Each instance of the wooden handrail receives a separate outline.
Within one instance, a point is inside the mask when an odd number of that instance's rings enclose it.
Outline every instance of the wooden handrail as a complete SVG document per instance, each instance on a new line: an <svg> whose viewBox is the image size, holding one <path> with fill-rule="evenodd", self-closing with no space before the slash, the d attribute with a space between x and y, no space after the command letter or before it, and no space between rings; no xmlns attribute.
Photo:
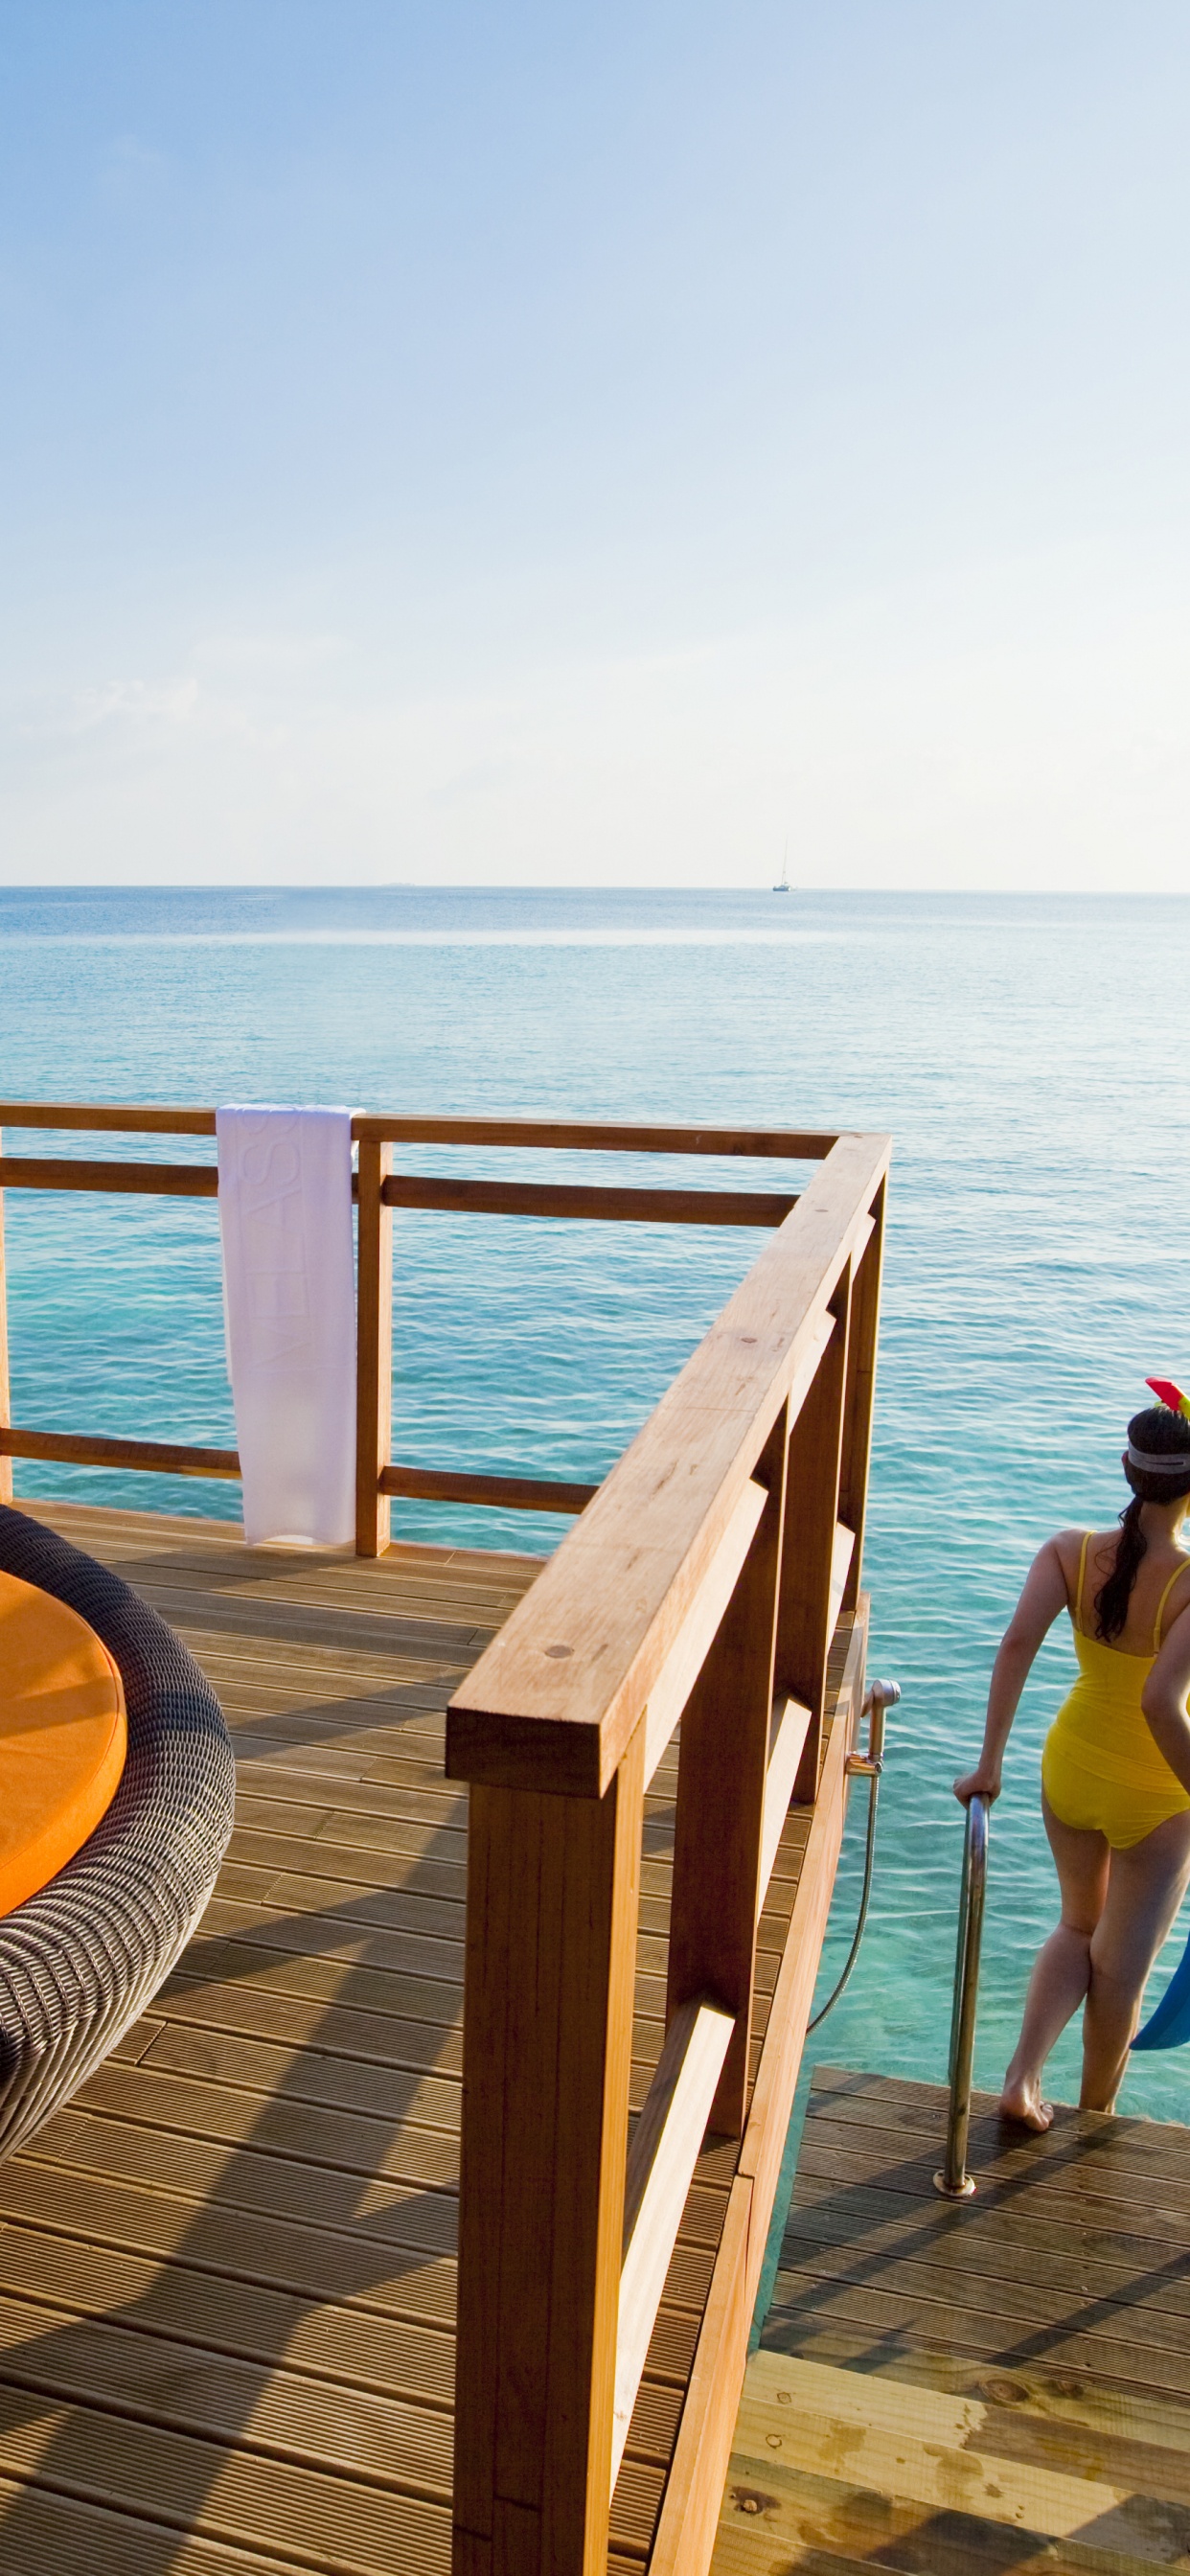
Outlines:
<svg viewBox="0 0 1190 2576"><path fill-rule="evenodd" d="M533 1150L670 1154L798 1160L821 1160L837 1141L836 1132L645 1125L522 1117L486 1118L358 1113L351 1120L355 1141L466 1145ZM80 1103L4 1102L0 1104L0 1125L63 1131L216 1135L216 1111L209 1107Z"/></svg>
<svg viewBox="0 0 1190 2576"><path fill-rule="evenodd" d="M888 1139L865 1136L840 1140L565 1542L481 1658L448 1712L447 1765L449 1776L596 1797L607 1788L717 1550L779 1410L813 1369L831 1296L838 1286L888 1164ZM834 1535L838 1482L831 1489L829 1520Z"/></svg>
<svg viewBox="0 0 1190 2576"><path fill-rule="evenodd" d="M0 1104L0 1123L25 1128L41 1128L60 1131L216 1135L216 1114L214 1109L202 1107L126 1105L122 1104L18 1102Z"/></svg>
<svg viewBox="0 0 1190 2576"><path fill-rule="evenodd" d="M866 1608L860 1579L889 1141L861 1133L643 1128L541 1120L358 1117L357 1553L383 1551L391 1496L575 1513L575 1525L450 1705L447 1771L471 1782L459 2248L455 2576L605 2576L609 2500L687 2192L706 2128L741 2141L703 2334L741 2351L842 1829L845 1740L862 1693ZM395 1207L620 1221L767 1225L772 1237L716 1323L603 1485L410 1466L391 1461L391 1224ZM399 1143L543 1151L675 1153L819 1161L802 1195L394 1175ZM629 2082L645 1786L680 1723L664 2047L628 2153ZM700 2344L656 2540L657 2573L705 2567L731 2424L714 2423ZM12 1456L227 1478L239 1474L235 1450L21 1429L7 1424L0 1338L0 1492ZM753 2098L751 2080L757 1927L791 1794L810 1814L805 1863ZM212 1198L216 1165L0 1156L0 1186ZM0 1111L10 1125L211 1136L212 1110L20 1103ZM843 1723L824 1741L829 1659Z"/></svg>
<svg viewBox="0 0 1190 2576"><path fill-rule="evenodd" d="M822 1160L838 1140L836 1131L745 1129L551 1120L532 1117L498 1119L372 1116L360 1115L352 1122L355 1135L374 1134L391 1142L473 1145L540 1150L599 1151L799 1160ZM0 1107L0 1119L11 1115Z"/></svg>
<svg viewBox="0 0 1190 2576"><path fill-rule="evenodd" d="M820 1943L847 1787L840 1737L821 1770L828 1653L858 1574L870 1409L887 1139L842 1137L711 1331L456 1695L448 1712L447 1771L471 1782L455 2490L455 2576L500 2565L512 2576L603 2576L609 2504L668 2264L706 2127L748 2141L757 1926L792 1792L810 1805L814 1859L800 1906ZM628 2033L610 2006L638 1903L641 1792L681 1720L663 2056L628 2151ZM714 2446L682 2470L687 2506L668 2515L669 2565L705 2569L713 2527L710 2479L726 2465ZM752 2171L733 2191L720 2254L741 2301L751 2258ZM555 2378L554 2302L561 2293L582 2330L565 2387ZM847 1734L863 1663L863 1622L857 1616L846 1670ZM586 2119L559 2124L560 2102L587 2086ZM787 2119L796 2069L782 2054L780 2096ZM762 2239L774 2178L766 2165L756 2233ZM620 2255L618 2300L607 2284ZM494 2107L515 2104L500 2131Z"/></svg>
<svg viewBox="0 0 1190 2576"><path fill-rule="evenodd" d="M392 1172L394 1142L515 1150L807 1160L830 1155L839 1140L823 1131L662 1126L533 1118L469 1118L359 1113L351 1121L360 1156L351 1191L359 1210L356 1405L356 1553L371 1557L388 1546L391 1497L573 1514L585 1513L598 1488L585 1483L409 1466L391 1460L391 1223L395 1208L564 1220L781 1228L798 1201L789 1191L664 1190L633 1185L478 1179ZM7 1339L0 1312L0 1497L11 1491L11 1458L234 1479L240 1473L235 1450L11 1426L7 1378ZM215 1163L0 1154L0 1189L216 1200L219 1174ZM12 1101L0 1106L0 1121L41 1130L212 1137L217 1130L214 1108L182 1105Z"/></svg>

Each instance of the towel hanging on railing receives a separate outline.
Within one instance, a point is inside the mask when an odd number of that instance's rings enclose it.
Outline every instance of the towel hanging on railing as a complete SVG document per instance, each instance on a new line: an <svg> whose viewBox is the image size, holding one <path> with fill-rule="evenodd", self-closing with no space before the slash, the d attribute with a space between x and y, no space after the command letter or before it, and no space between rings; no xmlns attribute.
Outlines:
<svg viewBox="0 0 1190 2576"><path fill-rule="evenodd" d="M241 1465L245 1538L252 1545L281 1539L319 1545L349 1544L354 1534L355 1428L355 1308L351 1184L351 1113L344 1109L233 1105L216 1112L227 1353Z"/></svg>

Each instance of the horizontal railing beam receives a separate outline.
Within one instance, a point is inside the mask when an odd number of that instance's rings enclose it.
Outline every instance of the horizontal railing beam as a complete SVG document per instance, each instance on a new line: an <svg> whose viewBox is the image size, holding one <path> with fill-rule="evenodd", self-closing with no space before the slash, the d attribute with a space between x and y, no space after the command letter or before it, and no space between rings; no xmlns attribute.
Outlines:
<svg viewBox="0 0 1190 2576"><path fill-rule="evenodd" d="M427 1470L394 1463L382 1469L379 1480L380 1491L388 1496L427 1501L438 1501L578 1515L584 1510L599 1490L598 1484L554 1481L447 1470Z"/></svg>
<svg viewBox="0 0 1190 2576"><path fill-rule="evenodd" d="M216 1113L212 1108L86 1103L6 1102L0 1109L0 1124L61 1131L216 1135Z"/></svg>
<svg viewBox="0 0 1190 2576"><path fill-rule="evenodd" d="M241 1473L237 1450L135 1440L113 1436L48 1432L0 1424L0 1456L71 1464L109 1466L187 1475L235 1479ZM578 1515L599 1490L597 1485L419 1469L393 1465L382 1471L379 1489L388 1495L417 1500L454 1502L497 1508L531 1509Z"/></svg>
<svg viewBox="0 0 1190 2576"><path fill-rule="evenodd" d="M836 1522L831 1560L828 1621L832 1637L846 1593L848 1578L855 1550L855 1533L840 1520Z"/></svg>
<svg viewBox="0 0 1190 2576"><path fill-rule="evenodd" d="M358 1141L464 1145L528 1150L629 1152L765 1159L822 1160L839 1139L835 1131L664 1126L532 1118L477 1118L358 1113L352 1120L352 1135ZM216 1135L215 1108L175 1105L7 1101L0 1104L0 1125L63 1131Z"/></svg>
<svg viewBox="0 0 1190 2576"><path fill-rule="evenodd" d="M766 1159L822 1160L837 1141L836 1132L642 1125L515 1118L455 1118L359 1114L353 1121L353 1134L397 1143L470 1145L519 1149L673 1154ZM0 1121L14 1114L0 1105Z"/></svg>
<svg viewBox="0 0 1190 2576"><path fill-rule="evenodd" d="M0 1187L63 1192L95 1192L177 1197L214 1198L218 1193L218 1174L214 1164L160 1164L62 1158L31 1158L0 1156Z"/></svg>
<svg viewBox="0 0 1190 2576"><path fill-rule="evenodd" d="M624 2249L619 2296L611 2480L614 2487L665 2281L734 2023L732 2015L705 1998L685 2005L675 2014L629 2146L625 2184Z"/></svg>
<svg viewBox="0 0 1190 2576"><path fill-rule="evenodd" d="M777 1228L797 1203L791 1194L653 1190L611 1186L524 1183L397 1175L383 1181L380 1196L386 1207L528 1217ZM48 1191L206 1198L218 1196L218 1170L214 1164L178 1164L6 1156L0 1157L0 1187Z"/></svg>
<svg viewBox="0 0 1190 2576"><path fill-rule="evenodd" d="M622 1186L498 1181L395 1175L382 1184L381 1198L388 1207L457 1213L596 1221L778 1227L797 1203L793 1194L663 1190Z"/></svg>
<svg viewBox="0 0 1190 2576"><path fill-rule="evenodd" d="M847 1643L842 1673L832 1698L830 1735L814 1805L809 1812L809 1829L776 1986L770 2005L765 2047L754 2092L739 2170L754 2184L761 2209L770 2211L787 2138L791 2108L834 1886L848 1799L847 1756L853 1745L863 1695L870 1603L861 1593ZM747 2302L751 2314L764 2247L763 2232L749 2249Z"/></svg>
<svg viewBox="0 0 1190 2576"><path fill-rule="evenodd" d="M107 1466L182 1475L235 1479L241 1474L237 1450L145 1441L109 1436L45 1432L5 1425L0 1426L0 1456L90 1466Z"/></svg>
<svg viewBox="0 0 1190 2576"><path fill-rule="evenodd" d="M812 1722L811 1708L789 1696L778 1701L773 1711L769 1757L765 1785L759 1883L758 1914L762 1907L792 1796L803 1750Z"/></svg>
<svg viewBox="0 0 1190 2576"><path fill-rule="evenodd" d="M730 2190L674 2448L653 2533L649 2565L651 2576L685 2576L707 2566L714 2547L752 2318L790 2119L841 1840L847 1793L845 1766L855 1697L862 1697L866 1596L862 1601L833 1718L818 1800L810 1814L804 1855L772 2000L736 2176Z"/></svg>

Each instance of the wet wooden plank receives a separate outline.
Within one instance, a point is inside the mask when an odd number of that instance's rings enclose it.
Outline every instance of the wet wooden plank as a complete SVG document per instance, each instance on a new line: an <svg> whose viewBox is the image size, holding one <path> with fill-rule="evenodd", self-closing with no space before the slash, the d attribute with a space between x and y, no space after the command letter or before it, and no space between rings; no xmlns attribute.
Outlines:
<svg viewBox="0 0 1190 2576"><path fill-rule="evenodd" d="M1052 2131L1038 2140L999 2120L994 2100L976 2096L970 2143L980 2189L968 2204L945 2203L931 2188L943 2136L946 2096L937 2088L824 2067L815 2076L771 2310L746 2378L713 2564L718 2576L769 2576L770 2569L836 2572L878 2560L930 2576L1047 2566L1117 2576L1142 2566L1186 2564L1190 2544L1190 2133L1176 2126L1058 2109Z"/></svg>
<svg viewBox="0 0 1190 2576"><path fill-rule="evenodd" d="M736 2424L735 2454L794 2474L806 2473L909 2504L1066 2540L1097 2533L1098 2544L1146 2554L1158 2533L1181 2554L1190 2535L1190 2514L1169 2452L1155 2456L1118 2443L1109 2459L1093 2442L1006 2442L1000 2425L1011 2428L1012 2417L975 2399L950 2397L768 2352L755 2357ZM1141 2465L1152 2483L1137 2493Z"/></svg>

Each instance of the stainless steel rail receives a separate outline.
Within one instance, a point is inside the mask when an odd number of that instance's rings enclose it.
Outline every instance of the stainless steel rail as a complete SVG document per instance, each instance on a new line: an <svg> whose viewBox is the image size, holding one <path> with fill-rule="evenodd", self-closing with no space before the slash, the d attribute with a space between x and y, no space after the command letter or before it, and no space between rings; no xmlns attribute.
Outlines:
<svg viewBox="0 0 1190 2576"><path fill-rule="evenodd" d="M967 1804L956 1955L949 2062L950 2093L945 2164L934 2176L935 2189L947 2197L969 2198L978 2188L966 2169L979 1970L987 1871L989 1800L977 1794Z"/></svg>
<svg viewBox="0 0 1190 2576"><path fill-rule="evenodd" d="M865 1861L861 1900L854 1936L844 1968L831 1995L807 2025L807 2037L816 2030L840 1998L849 1981L860 1950L869 1908L873 1873L879 1784L883 1766L886 1709L899 1703L901 1696L900 1684L891 1680L874 1680L866 1692L863 1707L869 1726L867 1755L851 1752L845 1761L847 1775L868 1778L869 1796Z"/></svg>

